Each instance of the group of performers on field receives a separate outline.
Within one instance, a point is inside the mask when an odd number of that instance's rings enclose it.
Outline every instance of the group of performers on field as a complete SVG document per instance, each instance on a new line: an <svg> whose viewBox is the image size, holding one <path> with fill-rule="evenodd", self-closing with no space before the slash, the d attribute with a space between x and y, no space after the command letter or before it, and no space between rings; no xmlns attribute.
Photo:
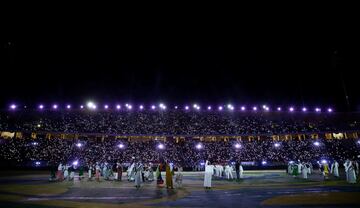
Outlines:
<svg viewBox="0 0 360 208"><path fill-rule="evenodd" d="M309 174L310 176L313 172L313 167L311 163L301 162L298 160L297 162L291 161L288 164L287 173L292 176L295 177L301 176L301 178L306 179L307 179ZM330 175L334 176L335 178L339 178L339 164L335 159L331 165L325 160L322 161L318 161L317 163L319 167L319 173L323 176L325 180L329 179ZM356 183L357 179L357 177L359 174L359 165L357 161L347 159L349 160L346 160L344 164L343 164L345 169L346 179L348 183Z"/></svg>

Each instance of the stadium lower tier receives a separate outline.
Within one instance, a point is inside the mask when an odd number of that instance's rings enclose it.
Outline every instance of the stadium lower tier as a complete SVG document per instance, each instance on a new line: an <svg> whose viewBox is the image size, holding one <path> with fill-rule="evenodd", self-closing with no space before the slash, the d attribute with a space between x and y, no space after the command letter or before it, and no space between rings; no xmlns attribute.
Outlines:
<svg viewBox="0 0 360 208"><path fill-rule="evenodd" d="M187 138L183 139L171 138L132 139L128 138L115 139L103 138L83 138L71 139L38 137L35 139L27 138L0 139L0 159L3 163L12 164L36 163L38 161L49 164L68 163L75 161L85 164L99 162L106 162L113 163L119 161L123 163L131 162L135 158L145 163L157 163L165 160L170 161L176 165L189 168L194 168L201 164L206 160L223 164L237 161L246 162L257 162L272 165L270 164L282 165L294 160L315 163L322 160L336 160L341 162L347 159L352 159L357 158L360 153L360 140L355 138L329 139L320 138L316 139L303 139L295 138L283 140L265 139L247 139L223 138L219 139Z"/></svg>

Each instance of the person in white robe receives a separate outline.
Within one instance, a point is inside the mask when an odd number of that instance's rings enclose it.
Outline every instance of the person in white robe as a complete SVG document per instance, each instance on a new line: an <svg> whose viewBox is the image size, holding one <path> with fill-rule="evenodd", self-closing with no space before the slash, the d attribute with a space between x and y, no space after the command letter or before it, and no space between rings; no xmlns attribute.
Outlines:
<svg viewBox="0 0 360 208"><path fill-rule="evenodd" d="M135 161L134 164L133 162L127 170L128 181L132 181L134 180L135 172Z"/></svg>
<svg viewBox="0 0 360 208"><path fill-rule="evenodd" d="M309 176L312 172L312 164L310 163L306 163L306 164L308 171Z"/></svg>
<svg viewBox="0 0 360 208"><path fill-rule="evenodd" d="M69 171L68 168L69 170L69 165L64 165L64 180L68 179L69 175Z"/></svg>
<svg viewBox="0 0 360 208"><path fill-rule="evenodd" d="M205 190L206 189L210 189L212 186L212 177L214 169L214 166L209 163L211 162L207 161L206 160L205 166L204 183Z"/></svg>
<svg viewBox="0 0 360 208"><path fill-rule="evenodd" d="M240 179L244 178L243 177L243 173L244 171L242 165L240 164L239 168L240 172L239 170L240 174Z"/></svg>
<svg viewBox="0 0 360 208"><path fill-rule="evenodd" d="M233 178L232 175L232 167L231 169L230 165L226 165L225 168L225 174L227 179L229 180Z"/></svg>
<svg viewBox="0 0 360 208"><path fill-rule="evenodd" d="M298 174L299 176L302 172L302 167L303 165L299 160L297 165L298 167Z"/></svg>
<svg viewBox="0 0 360 208"><path fill-rule="evenodd" d="M308 177L308 169L306 165L307 164L302 164L301 168L302 168L301 172L302 170L302 177L303 179L307 179Z"/></svg>
<svg viewBox="0 0 360 208"><path fill-rule="evenodd" d="M219 170L217 166L218 165L214 165L214 176L219 177Z"/></svg>
<svg viewBox="0 0 360 208"><path fill-rule="evenodd" d="M339 163L335 160L333 164L332 162L331 169L331 174L332 174L336 177L338 178L339 177L339 173L338 166L339 168Z"/></svg>
<svg viewBox="0 0 360 208"><path fill-rule="evenodd" d="M354 166L352 161L348 160L344 163L344 164L346 175L347 181L348 183L352 183L352 184L356 183L356 179L355 166Z"/></svg>
<svg viewBox="0 0 360 208"><path fill-rule="evenodd" d="M140 162L136 164L135 167L135 186L136 188L140 188L142 181L142 176L143 166Z"/></svg>
<svg viewBox="0 0 360 208"><path fill-rule="evenodd" d="M93 165L90 163L88 166L88 180L90 181L92 178Z"/></svg>

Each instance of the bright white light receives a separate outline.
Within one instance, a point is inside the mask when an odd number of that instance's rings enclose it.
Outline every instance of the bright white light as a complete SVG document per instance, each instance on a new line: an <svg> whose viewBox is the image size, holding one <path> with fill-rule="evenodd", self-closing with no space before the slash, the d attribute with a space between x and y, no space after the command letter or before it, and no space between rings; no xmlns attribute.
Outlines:
<svg viewBox="0 0 360 208"><path fill-rule="evenodd" d="M42 105L43 104L39 105L39 107L37 108L42 109L45 107Z"/></svg>
<svg viewBox="0 0 360 208"><path fill-rule="evenodd" d="M185 106L185 110L189 110L189 106Z"/></svg>
<svg viewBox="0 0 360 208"><path fill-rule="evenodd" d="M201 145L200 143L196 145L197 150L198 149L202 149L203 148L202 143Z"/></svg>
<svg viewBox="0 0 360 208"><path fill-rule="evenodd" d="M178 106L173 107L176 109L178 109Z"/></svg>
<svg viewBox="0 0 360 208"><path fill-rule="evenodd" d="M42 162L36 161L35 164L37 166L39 166L41 163Z"/></svg>
<svg viewBox="0 0 360 208"><path fill-rule="evenodd" d="M277 110L280 111L281 111L281 107L278 107Z"/></svg>
<svg viewBox="0 0 360 208"><path fill-rule="evenodd" d="M218 108L219 111L222 111L223 109L222 105L221 107L220 105Z"/></svg>
<svg viewBox="0 0 360 208"><path fill-rule="evenodd" d="M289 109L290 112L293 112L294 110L293 106L292 108L291 106Z"/></svg>
<svg viewBox="0 0 360 208"><path fill-rule="evenodd" d="M206 164L203 162L201 162L200 165L203 166Z"/></svg>
<svg viewBox="0 0 360 208"><path fill-rule="evenodd" d="M104 105L104 109L108 109L110 107L108 105Z"/></svg>
<svg viewBox="0 0 360 208"><path fill-rule="evenodd" d="M76 166L78 165L78 161L74 161L72 164Z"/></svg>
<svg viewBox="0 0 360 208"><path fill-rule="evenodd" d="M69 109L71 108L71 105L67 105L66 108Z"/></svg>
<svg viewBox="0 0 360 208"><path fill-rule="evenodd" d="M306 106L305 108L304 106L302 109L303 112L306 112L307 110Z"/></svg>
<svg viewBox="0 0 360 208"><path fill-rule="evenodd" d="M143 105L140 105L139 108L141 110L143 110L144 106L143 108Z"/></svg>
<svg viewBox="0 0 360 208"><path fill-rule="evenodd" d="M321 112L321 109L319 108L315 108L316 113L317 112Z"/></svg>
<svg viewBox="0 0 360 208"><path fill-rule="evenodd" d="M274 146L276 147L280 147L280 143L275 143Z"/></svg>
<svg viewBox="0 0 360 208"><path fill-rule="evenodd" d="M156 108L155 104L154 106L153 104L151 107L152 110L155 110Z"/></svg>
<svg viewBox="0 0 360 208"><path fill-rule="evenodd" d="M325 160L321 160L322 165L323 164L326 164L327 162L327 160L323 159Z"/></svg>
<svg viewBox="0 0 360 208"><path fill-rule="evenodd" d="M38 142L32 142L33 147L34 146L38 145Z"/></svg>
<svg viewBox="0 0 360 208"><path fill-rule="evenodd" d="M10 109L15 110L17 106L15 104L11 104L13 105L10 105Z"/></svg>
<svg viewBox="0 0 360 208"><path fill-rule="evenodd" d="M82 105L79 107L82 109L85 107Z"/></svg>
<svg viewBox="0 0 360 208"><path fill-rule="evenodd" d="M166 106L162 103L159 104L160 109L165 110L166 108Z"/></svg>
<svg viewBox="0 0 360 208"><path fill-rule="evenodd" d="M37 124L37 127L40 128L42 126L39 124Z"/></svg>
<svg viewBox="0 0 360 208"><path fill-rule="evenodd" d="M253 108L253 111L257 111L257 107L255 105Z"/></svg>
<svg viewBox="0 0 360 208"><path fill-rule="evenodd" d="M123 149L124 148L124 144L120 144L117 146L121 149Z"/></svg>
<svg viewBox="0 0 360 208"><path fill-rule="evenodd" d="M132 109L132 105L128 104L127 103L127 107L126 105L127 109L131 110Z"/></svg>
<svg viewBox="0 0 360 208"><path fill-rule="evenodd" d="M118 110L122 108L121 107L120 105L116 105L116 109Z"/></svg>
<svg viewBox="0 0 360 208"><path fill-rule="evenodd" d="M268 163L266 161L262 161L262 165L266 165Z"/></svg>
<svg viewBox="0 0 360 208"><path fill-rule="evenodd" d="M82 144L81 143L77 143L76 146L78 147L82 147Z"/></svg>
<svg viewBox="0 0 360 208"><path fill-rule="evenodd" d="M93 102L89 101L87 104L88 109L89 108L93 108L94 104Z"/></svg>
<svg viewBox="0 0 360 208"><path fill-rule="evenodd" d="M244 107L243 105L241 108L242 111L245 111L246 109L245 105Z"/></svg>
<svg viewBox="0 0 360 208"><path fill-rule="evenodd" d="M234 106L230 104L228 104L227 107L229 110L234 110Z"/></svg>
<svg viewBox="0 0 360 208"><path fill-rule="evenodd" d="M53 106L53 109L57 109L58 107L57 103L56 105L55 103Z"/></svg>
<svg viewBox="0 0 360 208"><path fill-rule="evenodd" d="M235 143L235 148L239 149L240 147L241 149L241 144L237 143L236 145Z"/></svg>
<svg viewBox="0 0 360 208"><path fill-rule="evenodd" d="M328 108L327 110L329 113L333 112L332 108Z"/></svg>
<svg viewBox="0 0 360 208"><path fill-rule="evenodd" d="M166 147L162 144L159 144L158 147L158 149L164 149Z"/></svg>
<svg viewBox="0 0 360 208"><path fill-rule="evenodd" d="M195 104L194 103L193 108L197 108L198 106L199 105Z"/></svg>
<svg viewBox="0 0 360 208"><path fill-rule="evenodd" d="M288 162L291 164L292 164L295 162L293 161Z"/></svg>
<svg viewBox="0 0 360 208"><path fill-rule="evenodd" d="M320 143L317 141L313 143L315 146L320 146Z"/></svg>
<svg viewBox="0 0 360 208"><path fill-rule="evenodd" d="M211 106L208 106L207 109L210 110L211 110Z"/></svg>
<svg viewBox="0 0 360 208"><path fill-rule="evenodd" d="M267 107L266 106L265 111L269 111L269 107Z"/></svg>

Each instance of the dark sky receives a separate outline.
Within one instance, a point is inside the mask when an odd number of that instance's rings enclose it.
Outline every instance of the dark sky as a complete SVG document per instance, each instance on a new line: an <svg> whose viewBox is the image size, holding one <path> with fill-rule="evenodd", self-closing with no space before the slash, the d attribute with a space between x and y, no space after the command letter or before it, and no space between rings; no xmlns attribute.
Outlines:
<svg viewBox="0 0 360 208"><path fill-rule="evenodd" d="M169 25L161 27L143 26L124 26L119 23L117 28L104 26L100 28L91 25L79 26L75 23L71 26L57 25L49 27L27 25L16 30L9 29L2 41L1 56L1 74L2 86L0 90L2 107L14 102L35 106L38 102L79 103L90 99L107 102L139 102L148 103L160 101L168 103L190 103L194 102L216 104L229 102L242 104L253 103L282 104L301 106L330 105L342 110L346 110L344 91L345 85L352 110L359 110L360 100L358 82L359 57L360 53L356 28L348 26L348 21L322 18L316 21L296 22L289 23L265 22L246 26L240 23L216 24L207 23L205 28L195 23L190 27Z"/></svg>

